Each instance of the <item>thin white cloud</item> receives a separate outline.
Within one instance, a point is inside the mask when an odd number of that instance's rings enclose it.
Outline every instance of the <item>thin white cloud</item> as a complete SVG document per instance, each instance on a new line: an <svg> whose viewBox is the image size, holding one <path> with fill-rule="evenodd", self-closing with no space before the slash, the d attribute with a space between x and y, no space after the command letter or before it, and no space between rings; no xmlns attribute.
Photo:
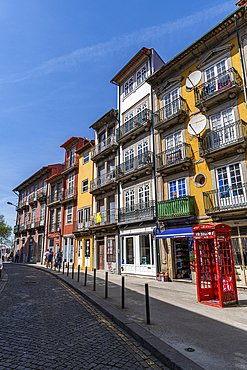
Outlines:
<svg viewBox="0 0 247 370"><path fill-rule="evenodd" d="M59 57L53 58L43 63L39 66L24 73L18 76L11 76L7 79L0 80L0 83L11 82L18 82L37 77L41 77L53 72L70 68L83 62L91 60L128 48L132 45L139 44L141 43L146 45L149 42L154 39L160 38L170 34L180 32L189 28L197 24L200 24L221 14L225 14L233 10L233 4L231 0L227 2L224 2L208 9L205 9L188 16L156 26L149 27L118 37L113 38L106 42L93 45L89 47L78 49L69 54Z"/></svg>

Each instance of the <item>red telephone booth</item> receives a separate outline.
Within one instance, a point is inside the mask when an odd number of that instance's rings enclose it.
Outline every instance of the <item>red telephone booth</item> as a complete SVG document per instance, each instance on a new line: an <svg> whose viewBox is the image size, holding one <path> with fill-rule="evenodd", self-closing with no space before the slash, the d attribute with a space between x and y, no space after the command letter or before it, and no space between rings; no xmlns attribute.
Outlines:
<svg viewBox="0 0 247 370"><path fill-rule="evenodd" d="M197 289L198 301L201 303L214 306L221 307L238 304L237 289L236 284L235 271L232 248L230 234L231 227L220 223L209 223L195 226L192 229L194 233L194 245L196 268Z"/></svg>

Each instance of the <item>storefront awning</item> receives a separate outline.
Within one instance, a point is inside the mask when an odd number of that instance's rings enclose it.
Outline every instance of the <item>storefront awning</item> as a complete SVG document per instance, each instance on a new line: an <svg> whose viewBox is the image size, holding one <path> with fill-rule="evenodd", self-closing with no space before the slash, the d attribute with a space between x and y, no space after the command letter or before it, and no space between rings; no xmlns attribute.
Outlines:
<svg viewBox="0 0 247 370"><path fill-rule="evenodd" d="M187 227L187 228L166 229L161 233L157 235L156 234L156 239L173 238L180 238L193 237L193 235L194 235L191 227Z"/></svg>

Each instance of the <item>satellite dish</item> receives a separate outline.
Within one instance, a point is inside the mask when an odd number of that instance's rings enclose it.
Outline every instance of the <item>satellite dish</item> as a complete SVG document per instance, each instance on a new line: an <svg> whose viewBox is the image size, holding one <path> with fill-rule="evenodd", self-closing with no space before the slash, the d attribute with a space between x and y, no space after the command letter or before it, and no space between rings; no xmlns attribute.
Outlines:
<svg viewBox="0 0 247 370"><path fill-rule="evenodd" d="M186 82L186 86L187 90L191 91L197 84L198 86L198 84L201 80L201 73L200 71L196 71L194 72L193 72L187 77Z"/></svg>
<svg viewBox="0 0 247 370"><path fill-rule="evenodd" d="M188 131L191 137L192 136L197 136L205 129L206 125L206 117L203 115L195 115L190 121L188 125Z"/></svg>

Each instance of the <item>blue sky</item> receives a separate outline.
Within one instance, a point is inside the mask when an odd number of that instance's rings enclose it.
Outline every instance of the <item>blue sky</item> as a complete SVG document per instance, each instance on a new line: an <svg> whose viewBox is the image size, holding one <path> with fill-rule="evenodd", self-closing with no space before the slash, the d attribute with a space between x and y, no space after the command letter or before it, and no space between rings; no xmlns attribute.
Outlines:
<svg viewBox="0 0 247 370"><path fill-rule="evenodd" d="M92 1L78 0L0 0L0 163L0 211L12 227L15 223L15 208L6 204L7 200L17 204L17 198L11 190L44 165L64 162L64 150L59 146L71 136L85 136L93 140L94 132L88 127L111 108L116 108L116 87L110 83L110 79L124 66L141 47L154 48L164 61L168 61L236 9L233 1L217 1L209 0L205 2L176 0L178 2L135 0L115 1L109 0L96 0Z"/></svg>

